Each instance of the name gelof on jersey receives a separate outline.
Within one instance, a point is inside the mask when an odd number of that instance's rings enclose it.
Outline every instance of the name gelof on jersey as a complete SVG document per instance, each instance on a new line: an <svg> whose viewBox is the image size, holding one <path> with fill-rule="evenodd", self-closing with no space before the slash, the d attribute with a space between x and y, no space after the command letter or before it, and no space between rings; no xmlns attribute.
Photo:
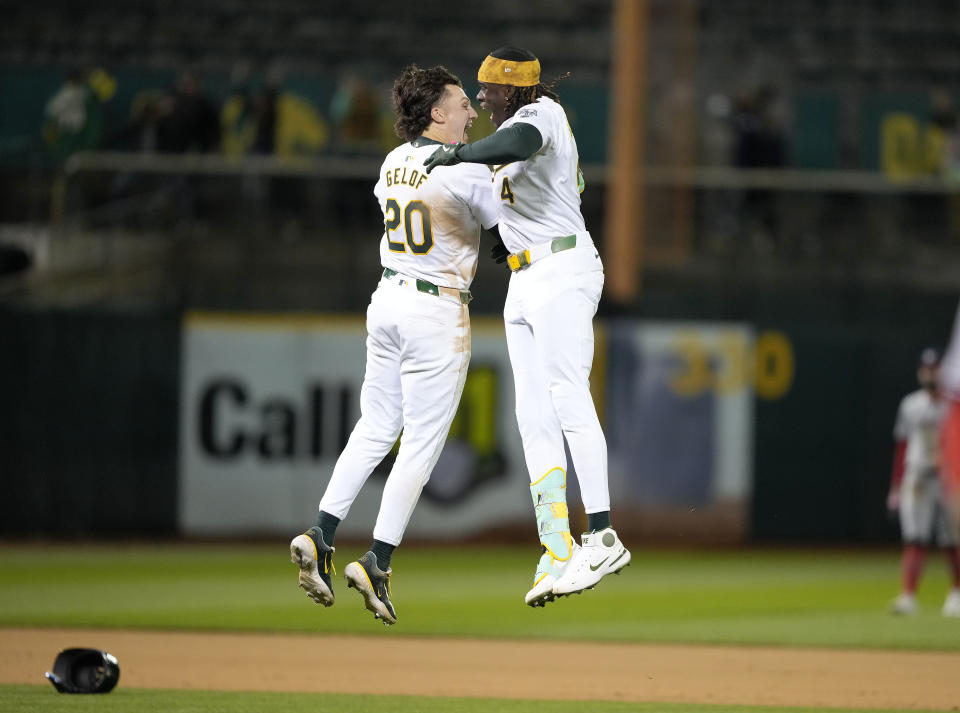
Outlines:
<svg viewBox="0 0 960 713"><path fill-rule="evenodd" d="M425 172L421 172L416 169L408 170L406 167L400 168L399 167L385 173L384 177L387 186L400 185L406 185L417 190L428 177Z"/></svg>

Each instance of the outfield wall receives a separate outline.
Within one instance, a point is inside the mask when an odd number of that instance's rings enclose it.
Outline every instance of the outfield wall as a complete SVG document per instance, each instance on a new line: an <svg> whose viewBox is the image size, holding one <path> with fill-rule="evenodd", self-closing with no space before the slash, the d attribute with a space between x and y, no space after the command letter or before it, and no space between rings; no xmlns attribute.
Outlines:
<svg viewBox="0 0 960 713"><path fill-rule="evenodd" d="M0 465L4 496L0 501L0 534L35 536L58 535L277 536L310 522L333 462L357 415L357 394L363 368L363 327L360 318L292 317L5 309L0 310ZM891 450L890 431L897 400L912 386L915 345L932 341L930 326L898 328L599 319L593 386L608 438L611 492L620 526L650 538L672 541L892 541L897 531L882 512ZM410 525L409 536L427 539L476 535L492 529L531 527L529 498L513 413L512 380L498 319L475 317L470 380L444 456ZM375 474L343 529L350 535L369 534L386 468ZM575 478L571 478L571 500L577 513Z"/></svg>

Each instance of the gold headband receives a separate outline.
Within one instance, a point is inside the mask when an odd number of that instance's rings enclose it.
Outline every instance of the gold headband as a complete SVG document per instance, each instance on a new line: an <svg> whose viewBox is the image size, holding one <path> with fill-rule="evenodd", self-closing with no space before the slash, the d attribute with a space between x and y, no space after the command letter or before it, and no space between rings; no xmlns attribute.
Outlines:
<svg viewBox="0 0 960 713"><path fill-rule="evenodd" d="M540 65L539 60L517 61L501 59L488 55L483 62L478 72L478 81L485 83L500 84L524 87L538 85L540 78Z"/></svg>

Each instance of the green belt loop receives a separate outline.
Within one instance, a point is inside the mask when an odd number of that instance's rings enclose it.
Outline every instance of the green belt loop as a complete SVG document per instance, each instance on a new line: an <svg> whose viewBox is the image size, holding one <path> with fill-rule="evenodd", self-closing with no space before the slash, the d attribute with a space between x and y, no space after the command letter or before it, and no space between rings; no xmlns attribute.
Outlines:
<svg viewBox="0 0 960 713"><path fill-rule="evenodd" d="M398 274L396 271L389 268L385 268L383 274L384 277L388 279L393 277Z"/></svg>
<svg viewBox="0 0 960 713"><path fill-rule="evenodd" d="M569 235L563 237L554 239L551 243L551 252L555 253L567 250L575 247L577 242L576 235Z"/></svg>

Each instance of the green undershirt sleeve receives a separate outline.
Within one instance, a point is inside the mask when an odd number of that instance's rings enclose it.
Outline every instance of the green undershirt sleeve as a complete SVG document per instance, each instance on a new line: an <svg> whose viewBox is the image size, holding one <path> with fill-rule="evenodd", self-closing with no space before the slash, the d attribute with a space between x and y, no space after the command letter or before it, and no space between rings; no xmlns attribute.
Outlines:
<svg viewBox="0 0 960 713"><path fill-rule="evenodd" d="M530 123L518 122L510 126L476 142L458 145L455 156L464 162L491 164L503 164L527 159L539 150L543 144L543 139L539 130Z"/></svg>

